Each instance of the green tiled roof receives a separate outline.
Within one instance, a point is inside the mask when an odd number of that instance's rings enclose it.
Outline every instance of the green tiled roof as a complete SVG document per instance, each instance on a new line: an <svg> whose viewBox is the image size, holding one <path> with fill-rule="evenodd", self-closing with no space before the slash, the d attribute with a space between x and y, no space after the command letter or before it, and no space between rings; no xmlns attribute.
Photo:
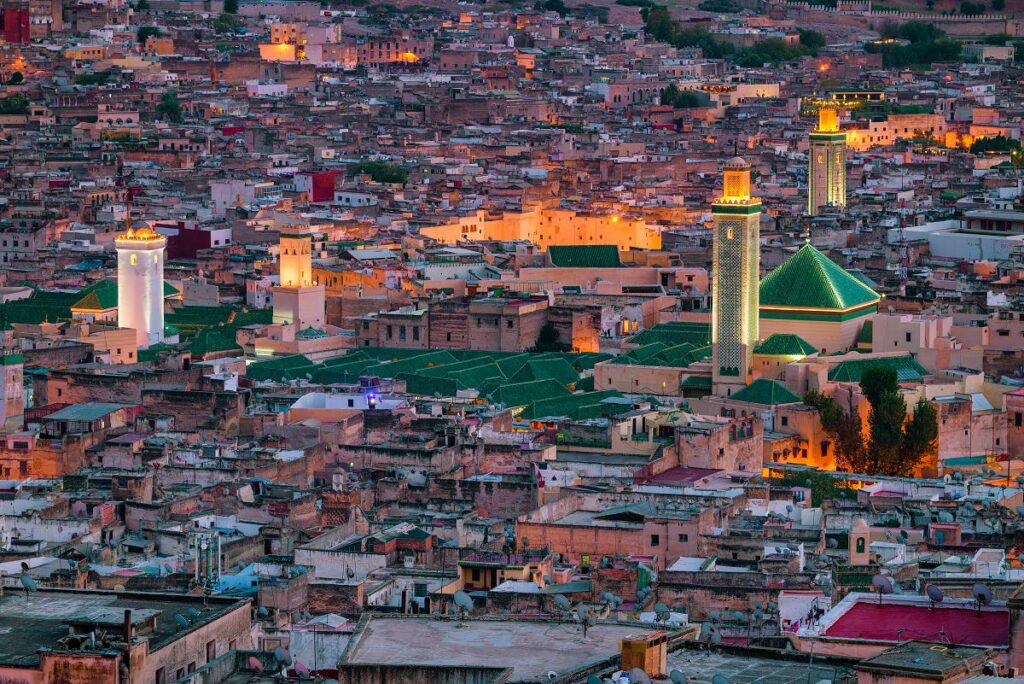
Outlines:
<svg viewBox="0 0 1024 684"><path fill-rule="evenodd" d="M596 268L616 268L621 267L618 250L615 245L576 245L574 246L550 246L548 250L549 256L553 265L559 267Z"/></svg>
<svg viewBox="0 0 1024 684"><path fill-rule="evenodd" d="M862 374L867 367L882 365L893 367L897 372L897 378L899 382L920 382L928 374L926 369L910 355L850 360L840 362L830 369L828 379L834 382L860 382Z"/></svg>
<svg viewBox="0 0 1024 684"><path fill-rule="evenodd" d="M510 380L514 382L523 382L533 380L551 379L562 385L568 385L576 382L579 378L579 374L566 360L559 358L542 358L544 359L528 360Z"/></svg>
<svg viewBox="0 0 1024 684"><path fill-rule="evenodd" d="M706 323L686 322L670 322L658 324L628 339L630 344L644 345L656 342L662 342L669 346L687 343L697 346L703 346L709 344L711 340L710 324Z"/></svg>
<svg viewBox="0 0 1024 684"><path fill-rule="evenodd" d="M682 381L681 386L688 389L710 389L712 386L712 378L708 376L692 375L688 376Z"/></svg>
<svg viewBox="0 0 1024 684"><path fill-rule="evenodd" d="M857 341L858 345L862 344L871 345L873 340L873 320L867 320L863 325L858 335Z"/></svg>
<svg viewBox="0 0 1024 684"><path fill-rule="evenodd" d="M603 400L612 397L622 397L621 393L614 390L602 390L593 392L576 393L568 396L539 399L528 405L522 413L522 417L527 419L551 417L568 417L574 419L580 419L612 415L631 410L631 406L627 404L618 405L610 404L602 404Z"/></svg>
<svg viewBox="0 0 1024 684"><path fill-rule="evenodd" d="M808 243L761 281L759 291L761 306L844 310L877 302L880 298L877 293Z"/></svg>
<svg viewBox="0 0 1024 684"><path fill-rule="evenodd" d="M802 338L794 334L782 334L778 333L770 336L755 347L754 353L758 354L778 356L807 356L818 352L812 345Z"/></svg>
<svg viewBox="0 0 1024 684"><path fill-rule="evenodd" d="M220 327L201 331L188 342L187 348L192 355L198 358L203 358L207 355L212 353L229 351L242 353L242 349L236 340L235 331L229 328Z"/></svg>
<svg viewBox="0 0 1024 684"><path fill-rule="evenodd" d="M548 379L528 382L502 385L489 397L495 402L508 407L524 406L540 398L547 399L572 396L567 388L556 381Z"/></svg>
<svg viewBox="0 0 1024 684"><path fill-rule="evenodd" d="M732 394L731 398L736 401L766 405L772 405L792 403L797 403L802 400L779 381L760 378L749 385Z"/></svg>

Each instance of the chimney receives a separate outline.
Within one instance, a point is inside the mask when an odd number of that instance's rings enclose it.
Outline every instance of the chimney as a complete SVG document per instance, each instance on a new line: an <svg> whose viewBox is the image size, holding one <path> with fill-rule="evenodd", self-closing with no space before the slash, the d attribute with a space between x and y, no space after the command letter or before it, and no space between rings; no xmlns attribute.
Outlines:
<svg viewBox="0 0 1024 684"><path fill-rule="evenodd" d="M124 640L126 644L131 645L132 627L132 611L129 609L125 609L124 613L123 634Z"/></svg>

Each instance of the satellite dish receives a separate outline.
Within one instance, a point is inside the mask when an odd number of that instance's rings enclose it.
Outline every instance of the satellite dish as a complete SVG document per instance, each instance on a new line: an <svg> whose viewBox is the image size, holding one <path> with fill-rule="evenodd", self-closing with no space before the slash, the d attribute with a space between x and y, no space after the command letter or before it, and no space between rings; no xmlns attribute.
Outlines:
<svg viewBox="0 0 1024 684"><path fill-rule="evenodd" d="M466 611L471 611L474 607L473 599L465 591L457 591L454 596L455 604L460 608Z"/></svg>
<svg viewBox="0 0 1024 684"><path fill-rule="evenodd" d="M120 593L125 591L125 586L122 584L118 584L113 587L114 591Z"/></svg>
<svg viewBox="0 0 1024 684"><path fill-rule="evenodd" d="M709 612L709 618L713 623L717 623L720 619L721 616L719 610L713 610Z"/></svg>
<svg viewBox="0 0 1024 684"><path fill-rule="evenodd" d="M602 680L596 675L591 674L587 679L587 684L602 684Z"/></svg>
<svg viewBox="0 0 1024 684"><path fill-rule="evenodd" d="M264 671L264 667L261 661L253 655L250 655L247 662L250 668L260 673Z"/></svg>
<svg viewBox="0 0 1024 684"><path fill-rule="evenodd" d="M182 629L189 628L190 624L189 620L179 613L175 613L173 617L174 622L178 629Z"/></svg>
<svg viewBox="0 0 1024 684"><path fill-rule="evenodd" d="M568 611L571 610L571 602L563 595L559 594L554 597L554 602L558 607L564 611Z"/></svg>
<svg viewBox="0 0 1024 684"><path fill-rule="evenodd" d="M926 594L933 605L940 603L944 600L944 594L940 588L934 585L930 585L927 587Z"/></svg>
<svg viewBox="0 0 1024 684"><path fill-rule="evenodd" d="M296 661L294 665L294 668L300 677L304 679L310 676L311 674L310 670L302 662Z"/></svg>
<svg viewBox="0 0 1024 684"><path fill-rule="evenodd" d="M291 657L287 650L281 647L274 648L274 655L277 660L283 665L288 666L291 662Z"/></svg>
<svg viewBox="0 0 1024 684"><path fill-rule="evenodd" d="M257 610L257 616L261 618L266 618L269 614L269 613L266 607L260 606Z"/></svg>
<svg viewBox="0 0 1024 684"><path fill-rule="evenodd" d="M887 575L877 574L872 579L872 585L875 589L877 593L881 595L886 594L892 594L894 590L892 580Z"/></svg>
<svg viewBox="0 0 1024 684"><path fill-rule="evenodd" d="M985 585L979 582L974 584L972 588L972 593L979 607L991 604L993 597L990 589Z"/></svg>
<svg viewBox="0 0 1024 684"><path fill-rule="evenodd" d="M683 684L688 681L688 677L678 669L672 669L669 674L669 678L672 684Z"/></svg>
<svg viewBox="0 0 1024 684"><path fill-rule="evenodd" d="M648 675L641 668L633 668L630 672L630 680L631 684L651 684L651 681Z"/></svg>
<svg viewBox="0 0 1024 684"><path fill-rule="evenodd" d="M187 611L189 617L193 619L197 618L201 616L201 611L200 611L194 607L190 607Z"/></svg>
<svg viewBox="0 0 1024 684"><path fill-rule="evenodd" d="M744 623L746 620L746 616L744 612L736 610L738 611L734 611L733 616L734 621L740 623Z"/></svg>
<svg viewBox="0 0 1024 684"><path fill-rule="evenodd" d="M34 592L38 590L38 586L35 580L29 575L22 574L20 578L20 581L23 587L29 592Z"/></svg>
<svg viewBox="0 0 1024 684"><path fill-rule="evenodd" d="M720 674L715 674L711 679L712 684L732 684L730 680L726 677Z"/></svg>

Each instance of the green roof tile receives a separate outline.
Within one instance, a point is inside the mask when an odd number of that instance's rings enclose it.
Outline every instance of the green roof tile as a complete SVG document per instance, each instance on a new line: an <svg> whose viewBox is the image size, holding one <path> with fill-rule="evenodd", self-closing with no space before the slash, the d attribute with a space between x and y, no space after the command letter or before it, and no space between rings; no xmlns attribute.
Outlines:
<svg viewBox="0 0 1024 684"><path fill-rule="evenodd" d="M509 407L524 406L541 398L548 399L571 396L569 390L563 385L554 380L547 379L528 382L502 385L495 390L490 397L493 402Z"/></svg>
<svg viewBox="0 0 1024 684"><path fill-rule="evenodd" d="M730 398L736 401L766 405L797 403L802 400L779 381L759 378L747 386L732 394Z"/></svg>
<svg viewBox="0 0 1024 684"><path fill-rule="evenodd" d="M811 245L806 243L802 248L769 274L761 281L759 291L761 307L805 308L843 310L878 302L880 297L877 293Z"/></svg>
<svg viewBox="0 0 1024 684"><path fill-rule="evenodd" d="M617 245L574 245L572 246L549 246L548 253L552 264L557 267L596 268L619 268L621 265Z"/></svg>
<svg viewBox="0 0 1024 684"><path fill-rule="evenodd" d="M878 366L889 366L896 369L898 382L920 382L928 374L927 370L910 355L903 356L881 357L841 361L830 369L828 379L834 382L860 382L862 374L867 367Z"/></svg>
<svg viewBox="0 0 1024 684"><path fill-rule="evenodd" d="M754 352L756 354L779 356L807 356L816 353L817 349L798 335L792 334L777 334L770 336L755 347Z"/></svg>

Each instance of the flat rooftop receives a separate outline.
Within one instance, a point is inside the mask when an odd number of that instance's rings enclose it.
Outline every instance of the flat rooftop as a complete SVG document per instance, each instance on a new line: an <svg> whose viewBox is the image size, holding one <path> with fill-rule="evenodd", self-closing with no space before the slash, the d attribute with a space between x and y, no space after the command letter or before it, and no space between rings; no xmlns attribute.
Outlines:
<svg viewBox="0 0 1024 684"><path fill-rule="evenodd" d="M1008 645L1009 635L1009 613L1005 610L976 610L968 604L956 607L940 605L936 606L881 603L865 600L856 603L834 621L823 633L825 637L887 641L923 640L974 646L987 646L1004 647Z"/></svg>
<svg viewBox="0 0 1024 684"><path fill-rule="evenodd" d="M816 662L809 667L808 660L799 658L775 659L758 657L745 653L733 653L726 650L711 652L704 650L692 650L684 648L668 653L668 670L677 669L687 675L691 684L709 684L715 674L721 674L734 684L750 684L757 682L768 684L806 684L808 680L813 682L828 681L838 681L840 676L847 668Z"/></svg>
<svg viewBox="0 0 1024 684"><path fill-rule="evenodd" d="M95 622L105 626L108 632L118 630L118 625L123 624L123 610L133 610L132 621L136 628L143 619L156 617L156 630L138 636L150 638L150 652L191 631L178 629L174 619L176 612L188 618L188 608L194 608L202 613L195 621L202 624L226 613L247 602L214 598L208 599L206 609L202 597L176 596L155 594L76 590L43 590L27 593L22 589L7 586L0 600L0 662L34 667L39 661L37 651L41 648L57 648L57 641L71 633L70 623Z"/></svg>
<svg viewBox="0 0 1024 684"><path fill-rule="evenodd" d="M513 672L510 682L523 682L544 678L549 671L572 672L589 662L601 660L618 653L620 639L630 635L652 633L651 629L638 626L597 624L589 629L585 640L577 624L568 622L520 620L465 620L461 628L457 620L428 617L391 617L368 615L349 645L344 661L353 664L366 664L511 667Z"/></svg>

